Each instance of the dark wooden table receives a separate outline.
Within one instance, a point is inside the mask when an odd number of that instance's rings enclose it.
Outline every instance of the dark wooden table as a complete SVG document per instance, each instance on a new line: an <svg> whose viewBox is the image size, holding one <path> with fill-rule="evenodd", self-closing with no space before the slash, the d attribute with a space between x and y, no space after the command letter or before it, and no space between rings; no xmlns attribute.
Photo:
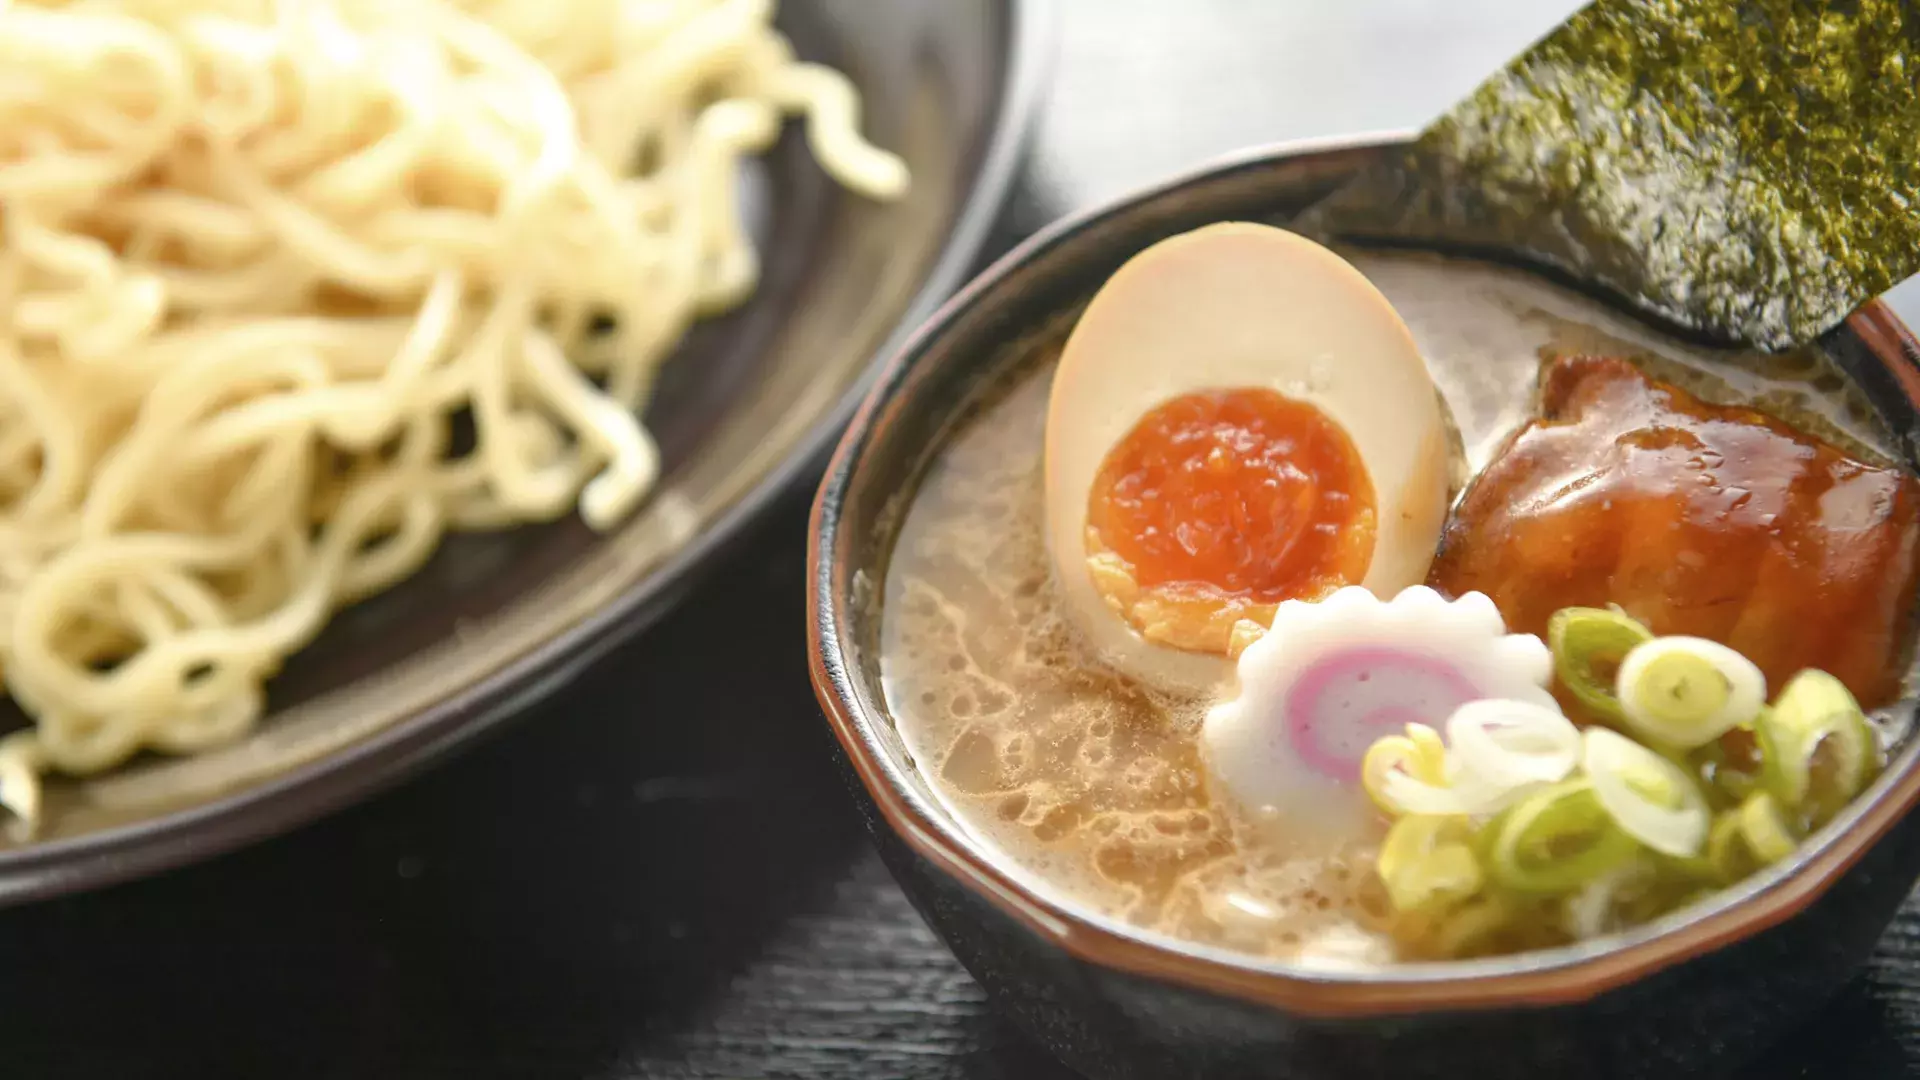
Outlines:
<svg viewBox="0 0 1920 1080"><path fill-rule="evenodd" d="M0 913L0 1078L439 1077L1050 1080L1067 1074L993 1015L977 987L919 921L873 856L829 760L829 740L808 687L801 643L804 498L798 495L770 516L675 616L502 736L394 792L300 832L203 866L91 895ZM1350 128L1413 126L1556 17L1536 0L1349 0L1341 5L1109 2L1067 12L1058 84L1001 243L1066 209L1239 144ZM1788 1034L1752 1078L1904 1076L1920 1062L1920 900L1886 938L1874 963L1831 1007Z"/></svg>

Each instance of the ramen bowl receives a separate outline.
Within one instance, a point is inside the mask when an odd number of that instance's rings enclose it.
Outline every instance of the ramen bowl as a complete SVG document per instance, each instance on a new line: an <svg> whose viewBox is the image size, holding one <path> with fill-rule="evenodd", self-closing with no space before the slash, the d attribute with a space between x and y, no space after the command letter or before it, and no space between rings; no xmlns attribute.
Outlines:
<svg viewBox="0 0 1920 1080"><path fill-rule="evenodd" d="M1090 295L1129 257L1160 239L1220 220L1281 223L1404 141L1393 135L1283 146L1236 159L1052 226L1009 254L956 296L897 354L840 445L813 508L809 611L814 683L882 856L919 910L1006 1014L1068 1064L1091 1077L1390 1076L1509 1075L1583 1077L1688 1074L1735 1065L1823 1004L1865 960L1920 872L1920 832L1907 813L1920 798L1920 744L1907 738L1870 788L1787 859L1693 905L1635 928L1570 945L1489 959L1399 964L1330 971L1194 945L1100 914L1002 855L957 819L919 770L889 706L879 657L887 565L926 466L1011 378L1052 356ZM1821 343L1910 456L1920 427L1914 342L1890 311L1874 302Z"/></svg>

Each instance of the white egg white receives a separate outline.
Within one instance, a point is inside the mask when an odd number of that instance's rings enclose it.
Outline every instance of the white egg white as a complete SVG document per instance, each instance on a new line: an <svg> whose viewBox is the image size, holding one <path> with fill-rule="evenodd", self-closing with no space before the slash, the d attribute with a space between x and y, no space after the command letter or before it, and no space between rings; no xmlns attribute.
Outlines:
<svg viewBox="0 0 1920 1080"><path fill-rule="evenodd" d="M1105 661L1156 686L1199 691L1229 681L1234 667L1225 657L1167 647L1144 639L1104 601L1087 570L1088 495L1107 453L1151 410L1177 396L1207 390L1263 387L1312 404L1343 428L1359 453L1374 488L1377 529L1373 556L1362 585L1384 599L1425 579L1448 504L1448 446L1438 393L1409 331L1384 297L1348 261L1304 237L1266 225L1224 222L1161 241L1131 258L1099 290L1073 330L1054 375L1046 429L1045 491L1049 553L1059 589L1074 624Z"/></svg>

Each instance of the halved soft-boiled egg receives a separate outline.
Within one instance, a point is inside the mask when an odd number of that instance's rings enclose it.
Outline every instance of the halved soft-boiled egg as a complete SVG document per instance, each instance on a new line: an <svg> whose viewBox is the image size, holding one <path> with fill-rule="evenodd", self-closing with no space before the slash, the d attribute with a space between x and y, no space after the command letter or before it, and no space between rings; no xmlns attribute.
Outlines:
<svg viewBox="0 0 1920 1080"><path fill-rule="evenodd" d="M1270 624L1275 606L1290 599L1314 600L1352 584L1388 598L1426 578L1449 496L1449 450L1439 395L1408 330L1384 297L1349 262L1304 237L1268 226L1227 222L1163 240L1128 260L1096 294L1069 338L1053 379L1046 429L1045 491L1048 551L1071 620L1106 661L1157 686L1198 690L1228 680L1233 656Z"/></svg>

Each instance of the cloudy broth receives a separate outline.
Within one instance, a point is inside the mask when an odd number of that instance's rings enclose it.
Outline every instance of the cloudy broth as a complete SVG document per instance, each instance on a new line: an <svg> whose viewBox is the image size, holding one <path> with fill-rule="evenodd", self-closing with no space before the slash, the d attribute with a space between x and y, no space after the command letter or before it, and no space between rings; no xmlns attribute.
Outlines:
<svg viewBox="0 0 1920 1080"><path fill-rule="evenodd" d="M1312 822L1248 821L1210 794L1198 750L1199 724L1210 701L1167 696L1100 667L1078 644L1053 596L1043 538L1041 451L1052 360L1044 358L1021 373L946 446L926 474L902 525L885 584L881 661L889 708L929 787L969 831L1063 895L1118 920L1202 943L1324 966L1387 963L1396 958L1385 930L1387 903L1372 869L1370 846L1316 831ZM1855 393L1818 356L1738 357L1681 346L1568 292L1514 271L1423 256L1347 253L1396 306L1419 344L1457 429L1457 476L1463 483L1532 412L1534 378L1543 354L1585 352L1624 356L1709 400L1750 403L1863 456L1885 460L1886 440Z"/></svg>

